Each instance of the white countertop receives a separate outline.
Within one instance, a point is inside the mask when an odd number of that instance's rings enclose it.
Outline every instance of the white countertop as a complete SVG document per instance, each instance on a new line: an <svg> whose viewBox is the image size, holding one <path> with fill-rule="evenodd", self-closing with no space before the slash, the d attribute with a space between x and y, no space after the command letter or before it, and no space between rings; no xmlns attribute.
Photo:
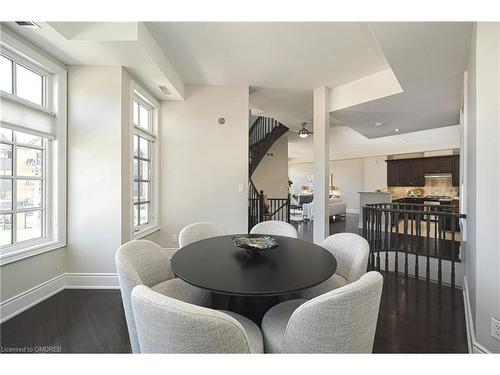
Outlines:
<svg viewBox="0 0 500 375"><path fill-rule="evenodd" d="M357 192L360 194L393 194L390 192Z"/></svg>

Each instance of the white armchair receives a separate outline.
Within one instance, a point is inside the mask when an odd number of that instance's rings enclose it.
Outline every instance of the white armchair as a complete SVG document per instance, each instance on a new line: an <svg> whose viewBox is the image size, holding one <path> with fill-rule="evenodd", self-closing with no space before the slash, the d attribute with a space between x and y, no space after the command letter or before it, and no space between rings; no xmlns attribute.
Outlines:
<svg viewBox="0 0 500 375"><path fill-rule="evenodd" d="M145 285L162 294L190 303L202 305L208 305L210 302L210 294L202 289L194 287L178 278L174 278L173 272L170 268L170 258L172 254L151 241L143 240L133 240L121 246L116 253L115 260L119 281L121 293L130 340L133 353L140 352L135 323L132 310L131 295L133 288L139 285Z"/></svg>
<svg viewBox="0 0 500 375"><path fill-rule="evenodd" d="M223 227L218 224L209 222L199 222L188 225L181 230L179 234L179 245L181 248L190 244L191 243L205 239L225 235L226 231Z"/></svg>
<svg viewBox="0 0 500 375"><path fill-rule="evenodd" d="M337 233L326 238L320 245L325 248L333 254L337 261L337 268L335 274L331 276L328 280L318 285L300 292L300 298L305 298L310 299L356 281L362 277L362 275L366 273L369 254L369 244L366 239L359 235L354 233Z"/></svg>
<svg viewBox="0 0 500 375"><path fill-rule="evenodd" d="M358 281L322 295L309 301L301 299L283 302L271 308L265 315L262 322L262 333L264 337L264 347L266 353L371 353L373 346L382 289L383 278L380 273L373 271L362 276Z"/></svg>
<svg viewBox="0 0 500 375"><path fill-rule="evenodd" d="M139 344L142 353L263 353L263 341L260 329L254 322L236 313L224 311L219 311L190 304L162 295L143 285L139 285L133 289L131 297Z"/></svg>

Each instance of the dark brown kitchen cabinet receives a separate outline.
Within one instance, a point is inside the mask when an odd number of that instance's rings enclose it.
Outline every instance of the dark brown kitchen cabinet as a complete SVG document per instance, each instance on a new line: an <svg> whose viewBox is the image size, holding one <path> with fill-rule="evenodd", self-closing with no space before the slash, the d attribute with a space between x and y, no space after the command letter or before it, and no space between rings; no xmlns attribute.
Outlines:
<svg viewBox="0 0 500 375"><path fill-rule="evenodd" d="M452 162L452 185L455 186L459 186L460 179L459 175L460 171L460 160L459 155L453 155Z"/></svg>
<svg viewBox="0 0 500 375"><path fill-rule="evenodd" d="M399 160L388 160L387 163L387 186L399 186Z"/></svg>
<svg viewBox="0 0 500 375"><path fill-rule="evenodd" d="M406 159L407 160L399 160L399 185L402 186L410 186L411 184L411 180L410 182L411 176L411 164L410 160Z"/></svg>
<svg viewBox="0 0 500 375"><path fill-rule="evenodd" d="M412 186L425 186L424 169L424 159L411 159L410 184Z"/></svg>
<svg viewBox="0 0 500 375"><path fill-rule="evenodd" d="M459 155L451 155L449 156L443 156L423 158L387 160L387 186L396 186L421 187L425 186L425 174L433 174L452 173L452 186L459 186Z"/></svg>
<svg viewBox="0 0 500 375"><path fill-rule="evenodd" d="M387 160L387 186L424 186L425 184L423 168L423 159L397 159L395 160Z"/></svg>
<svg viewBox="0 0 500 375"><path fill-rule="evenodd" d="M424 173L452 173L453 165L453 156L441 156L435 157L425 158L424 167Z"/></svg>

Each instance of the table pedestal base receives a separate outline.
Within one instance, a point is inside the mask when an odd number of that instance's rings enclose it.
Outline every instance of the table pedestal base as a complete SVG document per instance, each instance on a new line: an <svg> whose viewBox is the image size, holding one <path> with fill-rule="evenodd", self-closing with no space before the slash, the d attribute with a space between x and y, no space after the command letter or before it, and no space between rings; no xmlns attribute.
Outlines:
<svg viewBox="0 0 500 375"><path fill-rule="evenodd" d="M241 296L231 296L213 293L212 294L212 308L216 309L232 311L244 316L250 319L260 326L264 314L272 307L281 302L278 296L261 297Z"/></svg>

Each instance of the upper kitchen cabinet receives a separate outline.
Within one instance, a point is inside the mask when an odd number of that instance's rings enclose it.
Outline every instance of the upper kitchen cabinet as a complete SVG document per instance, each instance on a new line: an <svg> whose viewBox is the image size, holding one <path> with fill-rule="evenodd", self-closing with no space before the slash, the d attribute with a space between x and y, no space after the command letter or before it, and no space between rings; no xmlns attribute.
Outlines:
<svg viewBox="0 0 500 375"><path fill-rule="evenodd" d="M424 167L424 159L411 159L410 181L411 186L425 186Z"/></svg>
<svg viewBox="0 0 500 375"><path fill-rule="evenodd" d="M425 158L424 167L424 173L452 173L453 167L453 156L440 156L438 157L433 157Z"/></svg>
<svg viewBox="0 0 500 375"><path fill-rule="evenodd" d="M423 158L387 160L387 186L396 186L419 187L425 186L425 174L435 174L452 173L452 186L459 186L459 155L451 155L449 156L444 156Z"/></svg>
<svg viewBox="0 0 500 375"><path fill-rule="evenodd" d="M399 160L387 160L387 186L399 186Z"/></svg>
<svg viewBox="0 0 500 375"><path fill-rule="evenodd" d="M387 160L387 186L425 186L424 171L424 164L423 159L397 159L393 160Z"/></svg>
<svg viewBox="0 0 500 375"><path fill-rule="evenodd" d="M455 186L459 186L460 179L459 175L460 171L460 160L459 155L453 155L452 160L452 185Z"/></svg>

